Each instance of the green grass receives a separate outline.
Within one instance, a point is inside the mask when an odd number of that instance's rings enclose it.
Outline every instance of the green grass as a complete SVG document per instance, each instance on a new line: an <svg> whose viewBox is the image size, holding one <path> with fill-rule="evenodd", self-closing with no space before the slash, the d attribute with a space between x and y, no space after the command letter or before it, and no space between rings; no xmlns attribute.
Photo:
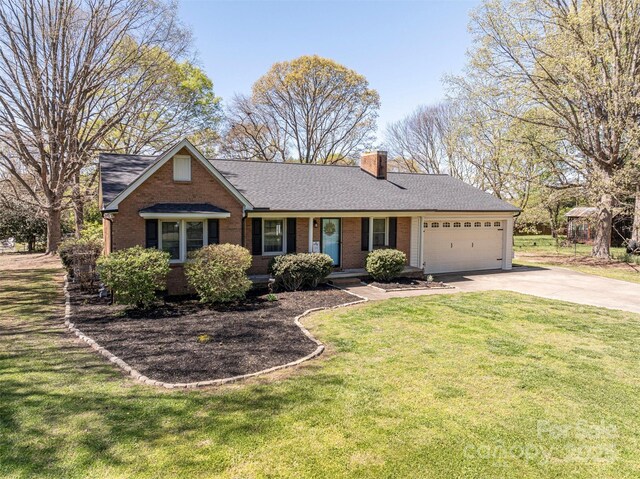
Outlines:
<svg viewBox="0 0 640 479"><path fill-rule="evenodd" d="M625 254L625 248L619 247L612 247L609 252L615 261L611 264L590 264L591 254L591 245L579 244L562 247L552 236L540 235L533 236L514 236L514 251L516 255L513 265L536 266L558 266L585 273L621 280L640 283L640 259L631 257L637 261L630 263L616 261Z"/></svg>
<svg viewBox="0 0 640 479"><path fill-rule="evenodd" d="M247 478L294 477L564 478L639 477L640 414L640 315L568 304L509 293L458 294L386 301L313 315L306 321L313 333L328 345L328 353L297 371L220 389L193 391L166 391L136 385L111 365L70 338L61 326L61 292L56 270L0 272L0 477L110 478L205 477ZM570 454L591 451L604 447L606 461L586 462Z"/></svg>
<svg viewBox="0 0 640 479"><path fill-rule="evenodd" d="M528 235L520 236L514 236L514 250L516 253L520 252L525 253L538 253L543 254L547 253L570 256L591 256L592 246L587 244L579 244L568 246L559 246L566 237L560 237L560 241L556 243L556 239L549 235ZM625 252L625 248L619 247L610 247L610 253L614 258L619 256Z"/></svg>

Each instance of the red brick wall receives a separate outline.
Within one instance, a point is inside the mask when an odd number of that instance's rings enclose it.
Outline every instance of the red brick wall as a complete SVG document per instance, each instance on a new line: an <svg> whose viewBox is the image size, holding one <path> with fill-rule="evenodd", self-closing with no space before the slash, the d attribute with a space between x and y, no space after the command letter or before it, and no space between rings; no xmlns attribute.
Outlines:
<svg viewBox="0 0 640 479"><path fill-rule="evenodd" d="M296 252L308 252L308 225L309 219L305 218L296 218ZM267 255L268 256L253 256L253 263L251 269L249 270L249 274L267 274L268 264L272 257ZM250 217L245 220L245 245L251 252L252 248L252 222Z"/></svg>
<svg viewBox="0 0 640 479"><path fill-rule="evenodd" d="M119 204L119 211L115 214L110 230L108 220L104 221L104 233L105 247L108 248L111 234L114 250L145 244L145 221L139 214L139 210L157 203L210 203L231 212L231 218L220 220L220 242L225 243L241 244L242 218L242 204L196 160L192 158L192 182L174 182L172 160L166 163L146 181ZM363 268L367 252L361 250L361 218L342 218L341 269ZM409 217L398 217L397 247L409 256L411 222ZM186 283L181 265L172 265L169 281L169 293L176 294L186 292ZM297 236L296 240L297 252L309 252L308 233L309 218L298 218L296 224ZM266 274L270 256L254 256L250 274ZM251 218L246 218L245 223L245 247L251 250ZM320 227L313 229L313 241L320 241ZM184 149L178 154L189 154ZM321 220L317 218L319 225Z"/></svg>
<svg viewBox="0 0 640 479"><path fill-rule="evenodd" d="M355 269L364 268L368 251L361 251L361 217L342 218L341 257L341 269ZM397 217L397 249L406 253L408 262L410 250L410 237L411 217ZM296 222L297 236L296 242L297 252L308 252L308 218L298 218ZM254 256L250 274L266 274L271 256ZM251 250L251 218L246 220L246 247ZM318 228L313 228L313 241L320 241L321 231L320 232L321 218L317 218Z"/></svg>
<svg viewBox="0 0 640 479"><path fill-rule="evenodd" d="M342 218L342 266L343 269L364 268L366 257L369 251L361 251L361 218Z"/></svg>
<svg viewBox="0 0 640 479"><path fill-rule="evenodd" d="M397 217L397 244L396 248L401 251L405 253L407 257L407 263L408 265L410 254L411 224L411 217Z"/></svg>
<svg viewBox="0 0 640 479"><path fill-rule="evenodd" d="M139 245L145 246L145 221L139 214L139 210L157 203L210 203L231 212L231 218L220 219L220 242L241 244L242 204L197 160L192 157L192 182L173 182L173 163L170 159L156 172L119 204L118 211L114 216L112 228L113 251ZM176 294L184 292L186 285L181 266L173 266L169 278L169 293ZM181 150L179 154L189 154L187 150Z"/></svg>
<svg viewBox="0 0 640 479"><path fill-rule="evenodd" d="M368 251L361 251L361 218L342 218L342 269L364 268ZM407 256L407 265L409 260L410 250L411 217L397 217L397 249L404 252Z"/></svg>

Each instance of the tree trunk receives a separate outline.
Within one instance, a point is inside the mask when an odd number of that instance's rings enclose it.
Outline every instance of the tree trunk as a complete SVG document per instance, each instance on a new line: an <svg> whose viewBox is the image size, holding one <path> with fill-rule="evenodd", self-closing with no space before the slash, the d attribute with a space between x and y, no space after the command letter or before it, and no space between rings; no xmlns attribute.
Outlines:
<svg viewBox="0 0 640 479"><path fill-rule="evenodd" d="M81 193L80 176L78 173L74 179L74 183L72 193L72 197L73 207L75 222L75 235L78 239L80 236L83 228L84 218L84 209L83 211L84 203L83 198Z"/></svg>
<svg viewBox="0 0 640 479"><path fill-rule="evenodd" d="M606 259L610 259L610 248L612 225L613 211L613 198L611 194L607 193L603 193L599 199L597 219L595 227L595 233L592 254L594 257Z"/></svg>
<svg viewBox="0 0 640 479"><path fill-rule="evenodd" d="M47 209L47 242L46 253L51 254L56 253L61 240L62 231L61 228L61 209L58 207L52 207Z"/></svg>
<svg viewBox="0 0 640 479"><path fill-rule="evenodd" d="M636 187L635 202L633 223L632 229L631 240L638 242L640 242L640 186Z"/></svg>

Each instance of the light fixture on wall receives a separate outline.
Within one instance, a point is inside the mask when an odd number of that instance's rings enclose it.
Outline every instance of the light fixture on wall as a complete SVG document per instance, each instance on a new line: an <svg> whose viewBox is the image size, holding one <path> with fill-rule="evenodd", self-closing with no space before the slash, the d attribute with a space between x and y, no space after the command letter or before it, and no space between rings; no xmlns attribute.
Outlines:
<svg viewBox="0 0 640 479"><path fill-rule="evenodd" d="M314 228L318 228L318 223L317 219L314 219L313 222L313 226Z"/></svg>

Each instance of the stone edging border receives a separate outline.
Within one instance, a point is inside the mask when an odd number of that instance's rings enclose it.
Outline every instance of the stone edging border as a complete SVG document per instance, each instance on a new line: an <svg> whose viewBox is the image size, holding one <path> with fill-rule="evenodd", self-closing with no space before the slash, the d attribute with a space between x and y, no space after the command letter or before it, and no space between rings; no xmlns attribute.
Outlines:
<svg viewBox="0 0 640 479"><path fill-rule="evenodd" d="M367 298L345 290L345 292L360 299L332 307L320 307L307 310L294 318L294 322L301 330L305 336L317 345L316 349L308 355L294 361L252 373L225 378L187 383L168 383L151 379L143 375L133 368L129 364L100 345L94 340L80 331L71 320L71 300L68 288L68 278L65 274L64 284L65 304L65 326L80 339L89 345L90 347L116 365L136 381L146 385L160 387L168 389L193 389L202 387L222 385L266 374L279 370L296 366L320 355L326 347L310 333L302 324L300 320L311 313L324 310L330 310L367 302Z"/></svg>

